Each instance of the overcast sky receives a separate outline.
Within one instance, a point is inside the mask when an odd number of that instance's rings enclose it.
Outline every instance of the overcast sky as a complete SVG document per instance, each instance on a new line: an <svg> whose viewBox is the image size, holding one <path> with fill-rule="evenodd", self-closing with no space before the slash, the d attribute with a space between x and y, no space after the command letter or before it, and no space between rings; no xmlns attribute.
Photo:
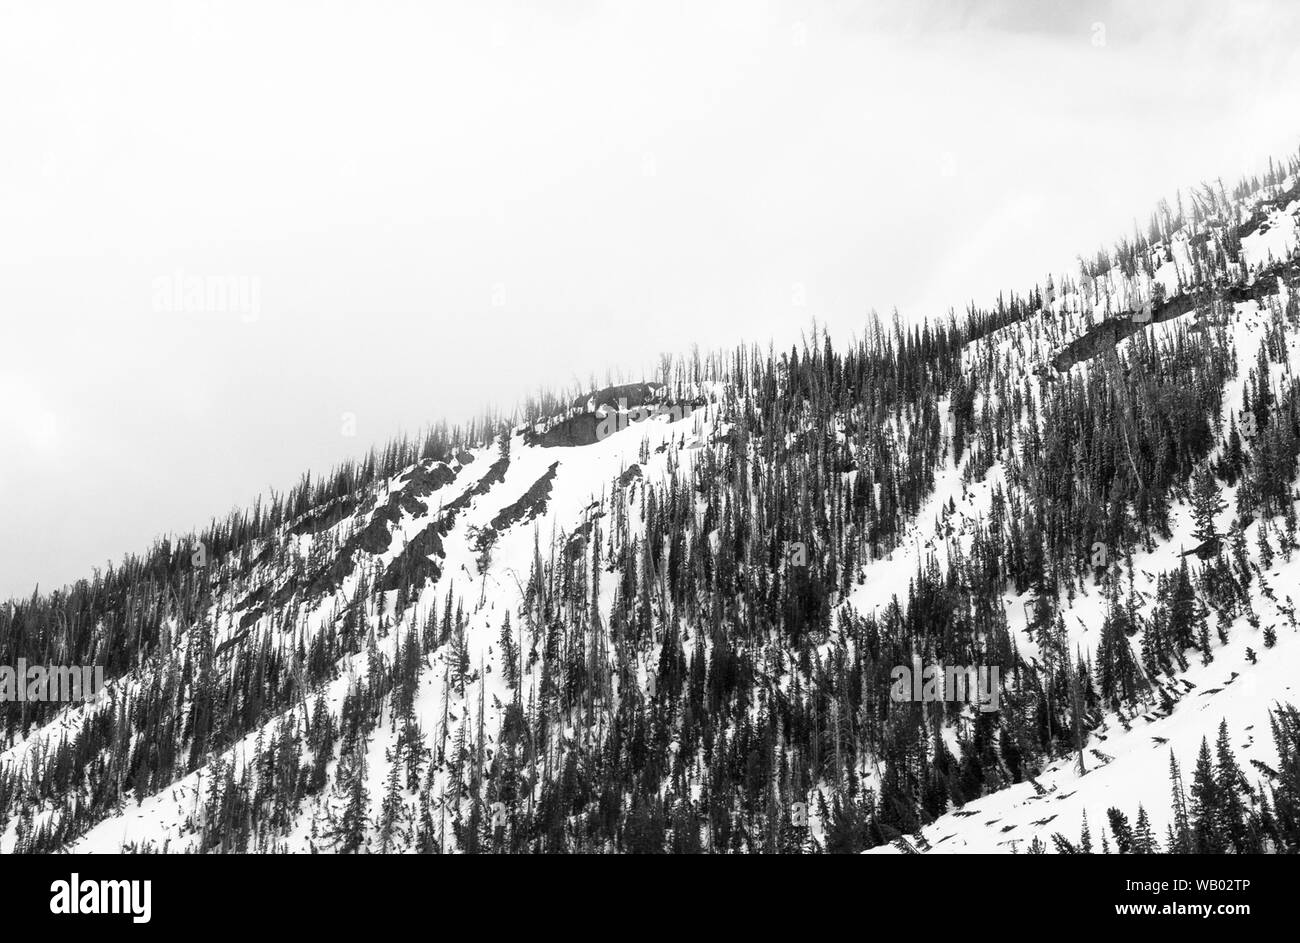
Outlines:
<svg viewBox="0 0 1300 943"><path fill-rule="evenodd" d="M0 598L73 581L168 532L181 532L389 437L443 416L455 421L538 388L652 366L659 351L770 340L787 347L816 319L847 341L872 309L916 319L1027 286L1130 230L1162 196L1220 174L1229 183L1300 144L1300 26L1294 4L1241 2L807 3L649 3L129 2L0 2Z"/></svg>

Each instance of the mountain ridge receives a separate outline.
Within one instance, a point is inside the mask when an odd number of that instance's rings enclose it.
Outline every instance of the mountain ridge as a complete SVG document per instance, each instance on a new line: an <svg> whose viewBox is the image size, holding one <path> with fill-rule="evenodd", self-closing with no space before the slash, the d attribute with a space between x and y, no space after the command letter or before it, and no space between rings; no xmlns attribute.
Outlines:
<svg viewBox="0 0 1300 943"><path fill-rule="evenodd" d="M0 616L4 660L95 663L112 681L91 705L6 704L0 768L0 850L648 851L1073 850L1080 822L1139 812L1168 848L1285 850L1300 839L1277 804L1298 799L1288 775L1287 665L1295 662L1295 482L1300 390L1294 375L1300 165L1293 159L1252 184L1193 192L1191 212L1161 206L1146 233L995 309L908 327L871 322L863 340L838 352L827 335L779 357L754 348L665 360L656 380L531 401L508 422L432 427L198 533L75 586L10 604ZM1215 726L1191 707L1213 688L1229 731L1220 802L1181 822L1148 787L1171 742L1184 762ZM968 705L899 703L890 696L889 669L914 660L1000 667L1005 707L991 720ZM1231 774L1233 748L1266 755L1257 786ZM1194 572L1183 566L1189 546L1213 547ZM1273 722L1275 746L1252 735Z"/></svg>

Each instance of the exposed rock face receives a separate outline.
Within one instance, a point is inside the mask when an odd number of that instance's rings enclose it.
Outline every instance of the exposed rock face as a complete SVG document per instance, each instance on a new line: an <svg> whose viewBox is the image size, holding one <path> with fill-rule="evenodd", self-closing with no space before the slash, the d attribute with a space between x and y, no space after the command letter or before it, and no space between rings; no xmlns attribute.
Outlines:
<svg viewBox="0 0 1300 943"><path fill-rule="evenodd" d="M661 414L667 414L672 422L687 417L696 409L706 405L708 400L701 398L669 402L663 397L661 388L648 384L631 384L612 388L586 398L580 398L573 408L581 410L594 403L593 409L556 419L539 432L536 428L525 432L525 440L528 445L544 447L580 447L593 444L606 435L623 430ZM606 432L600 431L603 422Z"/></svg>
<svg viewBox="0 0 1300 943"><path fill-rule="evenodd" d="M633 464L617 477L617 483L619 487L625 488L634 481L643 477L642 471L639 464Z"/></svg>
<svg viewBox="0 0 1300 943"><path fill-rule="evenodd" d="M1119 342L1141 330L1146 325L1124 316L1105 320L1095 325L1084 334L1068 344L1053 358L1052 365L1058 372L1065 373L1076 364L1091 359L1103 351L1113 349ZM1169 316L1162 307L1153 311L1149 323L1155 323Z"/></svg>
<svg viewBox="0 0 1300 943"><path fill-rule="evenodd" d="M593 444L598 441L597 432L600 420L594 413L582 413L563 420L551 426L542 433L529 435L529 444L545 447L579 447Z"/></svg>
<svg viewBox="0 0 1300 943"><path fill-rule="evenodd" d="M627 406L641 406L654 401L662 388L651 383L630 383L605 388L577 398L571 403L572 408L580 409L585 408L596 411L602 407L619 408L623 403Z"/></svg>
<svg viewBox="0 0 1300 943"><path fill-rule="evenodd" d="M372 495L360 503L351 497L329 501L310 511L290 528L295 535L320 534L350 515L373 511L367 523L347 541L333 561L313 574L307 581L306 594L311 596L337 588L354 570L356 551L361 550L371 554L382 554L391 547L392 529L404 512L418 518L428 513L428 504L422 499L455 480L458 469L441 462L417 465L403 476L401 489L391 493L381 506ZM254 621L264 608L266 587L244 600L247 605L257 604L257 608L245 614L243 622ZM298 580L291 578L276 591L273 602L276 607L284 604L299 587ZM459 465L474 460L467 452L458 457Z"/></svg>
<svg viewBox="0 0 1300 943"><path fill-rule="evenodd" d="M363 551L374 556L388 551L392 543L392 529L404 512L418 518L428 513L428 505L423 499L455 479L458 470L440 461L427 465L418 465L403 476L401 489L390 493L383 504L374 509L367 523L346 542L334 560L313 574L307 583L306 595L310 597L337 589L355 569L357 551ZM276 606L282 605L297 588L297 581L291 578L277 593ZM504 474L504 468L494 465L487 476L496 472L498 477ZM366 511L366 505L377 503L372 499L360 505L358 511ZM410 552L409 544L402 553ZM469 461L474 460L465 453Z"/></svg>
<svg viewBox="0 0 1300 943"><path fill-rule="evenodd" d="M501 534L515 524L531 520L545 512L559 462L552 463L547 471L517 500L501 509L487 525L481 528L474 528L473 547L479 558L480 572L484 572L488 564L487 555Z"/></svg>
<svg viewBox="0 0 1300 943"><path fill-rule="evenodd" d="M598 511L586 519L567 540L565 546L565 553L569 559L576 560L586 551L592 533L598 520L606 515Z"/></svg>
<svg viewBox="0 0 1300 943"><path fill-rule="evenodd" d="M468 494L473 495L479 495L486 494L494 485L499 483L503 480L510 463L509 451L503 451L482 478Z"/></svg>
<svg viewBox="0 0 1300 943"><path fill-rule="evenodd" d="M438 462L427 468L419 465L404 477L406 483L402 489L400 501L402 509L418 518L424 516L428 509L427 503L420 499L431 494L455 479L457 473L444 463Z"/></svg>
<svg viewBox="0 0 1300 943"><path fill-rule="evenodd" d="M493 530L500 532L517 523L533 519L545 511L552 486L559 465L558 461L552 463L547 471L516 501L502 509L493 519L491 523Z"/></svg>
<svg viewBox="0 0 1300 943"><path fill-rule="evenodd" d="M404 584L415 589L423 587L426 582L436 581L441 573L441 561L445 554L442 539L450 530L460 506L454 503L446 508L441 516L418 533L389 565L380 584L383 590L395 590Z"/></svg>
<svg viewBox="0 0 1300 943"><path fill-rule="evenodd" d="M408 483L402 490L416 497L426 496L454 480L456 476L455 471L444 462L435 462L429 467L417 466L405 475L402 480Z"/></svg>
<svg viewBox="0 0 1300 943"><path fill-rule="evenodd" d="M477 484L443 506L437 518L411 539L385 570L379 587L384 590L395 590L403 586L415 590L438 579L442 571L441 563L445 555L443 539L451 530L460 512L470 505L473 498L487 493L495 485L502 481L510 464L509 451L503 451ZM424 486L442 487L436 480L446 477L431 472L432 478L426 478Z"/></svg>
<svg viewBox="0 0 1300 943"><path fill-rule="evenodd" d="M1147 325L1179 317L1212 300L1210 294L1204 291L1178 294L1165 302L1153 306L1151 319L1144 323L1132 319L1131 313L1103 321L1078 338L1063 347L1052 360L1052 365L1058 372L1065 373L1073 366L1114 348L1119 342L1143 329ZM1290 285L1300 283L1300 267L1291 261L1266 268L1248 285L1230 285L1217 292L1217 297L1226 304L1233 304L1248 300L1258 300L1276 294L1278 277Z"/></svg>
<svg viewBox="0 0 1300 943"><path fill-rule="evenodd" d="M569 408L582 411L553 422L542 432L527 433L528 444L544 447L580 447L593 444L599 440L597 432L601 419L598 414L610 410L639 407L654 402L661 392L661 388L649 383L632 383L609 387L575 398Z"/></svg>
<svg viewBox="0 0 1300 943"><path fill-rule="evenodd" d="M1293 200L1300 199L1300 180L1292 187L1280 193L1274 199L1261 201L1254 209L1248 218L1238 230L1242 233L1250 233L1260 228L1267 220L1270 214L1277 210L1284 210Z"/></svg>
<svg viewBox="0 0 1300 943"><path fill-rule="evenodd" d="M295 535L318 534L328 529L352 514L356 508L356 500L349 495L326 502L310 510L290 527L290 532Z"/></svg>

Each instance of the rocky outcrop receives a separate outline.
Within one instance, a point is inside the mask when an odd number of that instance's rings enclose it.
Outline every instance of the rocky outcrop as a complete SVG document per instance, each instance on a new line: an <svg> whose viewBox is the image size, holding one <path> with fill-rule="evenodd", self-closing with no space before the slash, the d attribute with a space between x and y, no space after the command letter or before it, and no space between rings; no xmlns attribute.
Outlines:
<svg viewBox="0 0 1300 943"><path fill-rule="evenodd" d="M516 501L502 509L491 521L491 528L499 533L519 522L531 520L545 512L554 479L559 465L558 461L552 463L547 471Z"/></svg>
<svg viewBox="0 0 1300 943"><path fill-rule="evenodd" d="M525 435L528 444L546 448L559 447L580 447L593 444L598 441L597 432L600 420L594 413L581 413L555 423L541 433L532 433Z"/></svg>
<svg viewBox="0 0 1300 943"><path fill-rule="evenodd" d="M1170 320L1185 314L1216 299L1227 304L1234 304L1250 300L1261 301L1265 298L1277 294L1277 282L1280 277L1288 285L1300 284L1300 264L1285 261L1261 271L1249 285L1231 285L1216 290L1213 296L1204 290L1183 293L1153 307L1151 320L1144 322L1134 320L1131 312L1099 322L1081 336L1063 347L1052 359L1052 365L1059 373L1065 373L1076 364L1089 360L1101 353L1113 349L1118 343L1141 330L1149 324Z"/></svg>
<svg viewBox="0 0 1300 943"><path fill-rule="evenodd" d="M643 476L641 468L639 464L633 464L618 476L617 481L618 487L625 488L634 481L642 478Z"/></svg>
<svg viewBox="0 0 1300 943"><path fill-rule="evenodd" d="M653 402L661 391L662 387L647 383L631 383L609 387L576 397L571 406L576 409L587 409L591 411L597 411L604 407L615 408L640 406Z"/></svg>

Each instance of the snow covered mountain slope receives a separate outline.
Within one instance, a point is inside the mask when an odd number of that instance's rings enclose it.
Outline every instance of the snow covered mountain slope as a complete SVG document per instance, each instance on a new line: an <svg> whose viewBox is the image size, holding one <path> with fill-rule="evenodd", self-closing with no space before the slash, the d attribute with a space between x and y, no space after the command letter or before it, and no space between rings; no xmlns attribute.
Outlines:
<svg viewBox="0 0 1300 943"><path fill-rule="evenodd" d="M1026 851L1035 839L1046 842L1058 831L1073 841L1091 826L1092 841L1100 848L1108 808L1118 808L1130 816L1141 806L1148 812L1155 835L1162 839L1172 825L1170 762L1171 752L1186 768L1207 736L1213 746L1222 723L1238 759L1278 766L1278 750L1270 731L1270 715L1279 703L1295 702L1300 694L1300 648L1293 595L1300 584L1300 555L1277 556L1266 565L1257 550L1259 531L1267 522L1257 521L1243 530L1254 579L1249 606L1224 627L1228 641L1210 640L1211 663L1194 656L1186 669L1156 682L1177 709L1163 709L1153 700L1105 716L1092 732L1081 760L1076 753L1052 760L1036 778L1000 789L936 819L912 836L873 849L884 854L918 851L947 853ZM1124 592L1136 595L1136 616L1148 619L1158 594L1157 575L1178 569L1182 553L1199 545L1190 499L1177 501L1172 508L1169 539L1123 563ZM1088 586L1078 598L1063 601L1061 611L1078 652L1087 660L1094 660L1108 601L1099 587ZM1234 305L1230 329L1236 350L1255 350L1269 318L1258 302ZM1027 627L1032 614L1020 596L1004 594L1008 622L1025 656L1042 657ZM957 495L957 516L970 521L988 507L988 492L1002 469L995 465L984 482ZM1274 366L1277 380L1292 373L1300 349L1293 328L1287 337L1285 362ZM1230 530L1239 485L1223 489L1227 508L1215 518L1223 534ZM1238 384L1226 396L1225 415L1241 414L1241 390ZM862 592L853 602L860 605L882 605L881 593ZM1265 654L1265 631L1274 630L1277 640ZM1291 304L1285 290L1273 304ZM941 522L950 517L938 506L934 514ZM964 527L954 526L959 541Z"/></svg>
<svg viewBox="0 0 1300 943"><path fill-rule="evenodd" d="M0 851L37 851L1021 851L1077 848L1086 817L1097 845L1114 816L1142 814L1160 848L1274 850L1295 847L1296 760L1276 711L1296 697L1300 647L1293 599L1299 568L1294 484L1300 428L1297 165L1293 162L1233 192L1205 187L1154 216L1148 233L965 322L909 328L871 323L864 341L839 352L825 336L785 355L754 349L666 360L659 378L528 407L517 421L429 432L339 471L61 592L11 603L0 617L4 660L103 665L110 685L87 704L7 703L0 761ZM917 663L998 669L998 710L954 698L916 701L894 672ZM1189 819L1171 796L1171 751L1190 783L1203 738L1214 744L1223 722L1228 757L1216 756L1217 799L1197 788Z"/></svg>

